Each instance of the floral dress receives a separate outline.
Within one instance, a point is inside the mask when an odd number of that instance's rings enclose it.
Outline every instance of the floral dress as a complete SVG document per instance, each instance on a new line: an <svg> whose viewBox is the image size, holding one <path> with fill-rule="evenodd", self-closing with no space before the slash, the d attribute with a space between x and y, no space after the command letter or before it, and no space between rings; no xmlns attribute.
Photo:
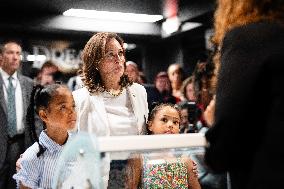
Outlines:
<svg viewBox="0 0 284 189"><path fill-rule="evenodd" d="M142 182L143 188L148 189L187 189L188 187L188 174L187 167L186 163L182 161L181 157L176 158L175 161L169 161L165 159L160 160L150 160L146 155L143 159L143 169Z"/></svg>

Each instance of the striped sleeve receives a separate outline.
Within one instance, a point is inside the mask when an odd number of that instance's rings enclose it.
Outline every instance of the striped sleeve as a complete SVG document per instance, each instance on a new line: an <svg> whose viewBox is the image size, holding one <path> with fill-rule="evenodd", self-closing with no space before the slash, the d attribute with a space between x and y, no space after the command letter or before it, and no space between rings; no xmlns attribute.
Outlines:
<svg viewBox="0 0 284 189"><path fill-rule="evenodd" d="M13 177L16 181L18 184L19 182L23 185L30 188L37 188L39 184L40 176L40 158L37 157L37 153L39 150L38 143L34 143L32 146L27 149L23 155L21 162L21 169L17 172L19 173L14 174Z"/></svg>

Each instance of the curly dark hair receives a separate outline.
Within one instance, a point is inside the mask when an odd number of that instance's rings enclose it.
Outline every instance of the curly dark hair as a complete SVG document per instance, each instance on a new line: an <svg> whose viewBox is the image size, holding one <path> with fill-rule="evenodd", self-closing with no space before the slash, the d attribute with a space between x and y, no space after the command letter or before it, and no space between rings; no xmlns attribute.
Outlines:
<svg viewBox="0 0 284 189"><path fill-rule="evenodd" d="M212 82L213 78L214 76L215 78L215 74L214 72L215 66L212 62L212 57L210 56L206 61L202 62L197 62L196 66L193 72L193 79L195 94L197 99L197 103L201 104L206 108L208 104L209 104L215 93L215 83Z"/></svg>
<svg viewBox="0 0 284 189"><path fill-rule="evenodd" d="M122 47L123 47L123 41L121 37L114 33L102 32L101 32L92 36L89 40L85 46L83 51L82 54L83 65L81 73L82 73L82 80L84 84L87 88L90 93L96 93L100 92L105 91L100 73L98 69L98 65L105 55L105 51L106 45L111 39L116 39ZM120 79L119 86L124 87L131 85L132 83L126 74L123 74ZM125 50L126 49L122 48L124 56L125 56ZM124 63L124 67L126 67L125 62Z"/></svg>

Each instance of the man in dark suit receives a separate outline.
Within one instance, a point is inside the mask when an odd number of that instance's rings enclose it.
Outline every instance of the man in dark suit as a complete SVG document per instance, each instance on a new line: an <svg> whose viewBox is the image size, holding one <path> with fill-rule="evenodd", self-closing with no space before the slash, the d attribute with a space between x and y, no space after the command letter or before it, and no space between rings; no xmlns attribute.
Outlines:
<svg viewBox="0 0 284 189"><path fill-rule="evenodd" d="M16 188L16 184L12 177L16 170L16 161L24 150L31 145L28 129L25 120L27 109L29 104L30 96L33 86L33 81L27 77L21 75L18 71L20 66L21 52L22 51L21 46L16 42L10 41L3 44L1 51L2 64L0 70L0 141L0 188L4 188L8 189L12 188Z"/></svg>

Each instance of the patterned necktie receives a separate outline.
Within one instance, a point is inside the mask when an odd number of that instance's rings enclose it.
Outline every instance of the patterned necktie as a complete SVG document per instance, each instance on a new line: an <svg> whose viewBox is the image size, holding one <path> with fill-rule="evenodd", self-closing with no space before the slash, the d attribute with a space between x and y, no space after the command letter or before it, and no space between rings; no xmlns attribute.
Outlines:
<svg viewBox="0 0 284 189"><path fill-rule="evenodd" d="M9 84L7 89L8 105L7 103L8 115L8 134L11 138L12 137L17 133L17 121L16 114L15 97L15 89L12 83L13 78L11 76L7 79L9 80Z"/></svg>

